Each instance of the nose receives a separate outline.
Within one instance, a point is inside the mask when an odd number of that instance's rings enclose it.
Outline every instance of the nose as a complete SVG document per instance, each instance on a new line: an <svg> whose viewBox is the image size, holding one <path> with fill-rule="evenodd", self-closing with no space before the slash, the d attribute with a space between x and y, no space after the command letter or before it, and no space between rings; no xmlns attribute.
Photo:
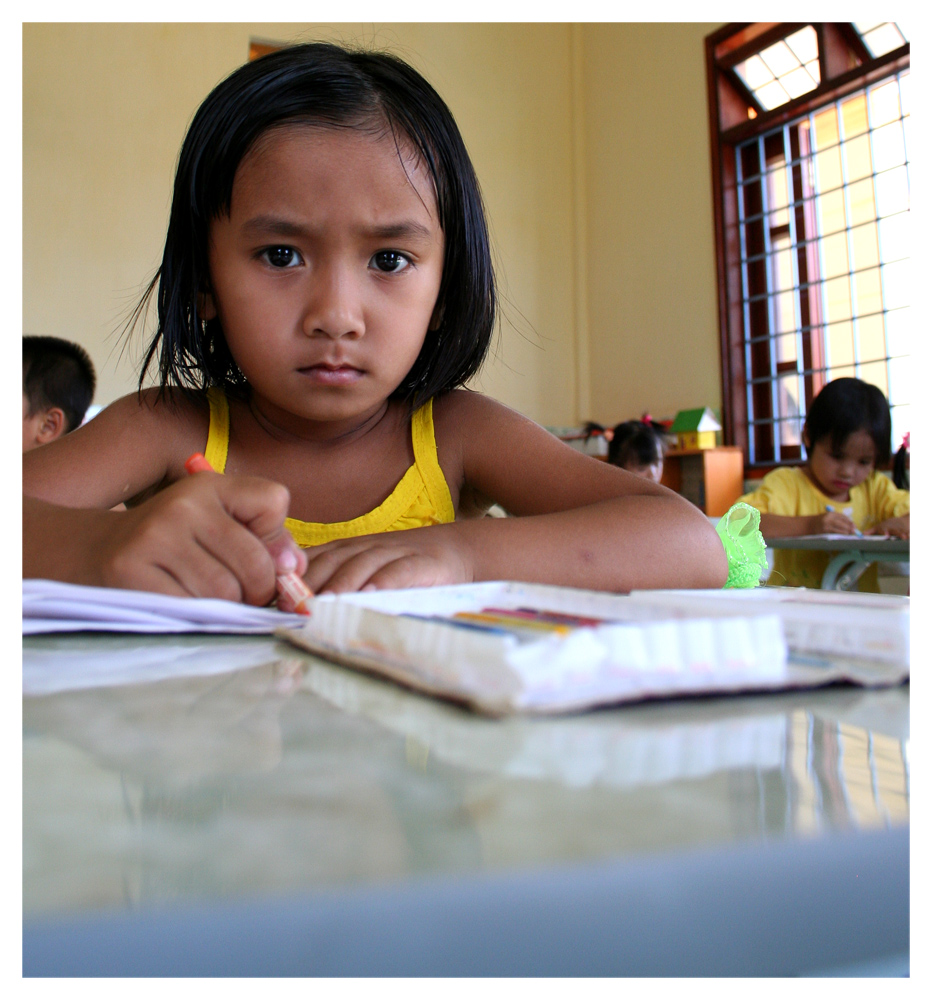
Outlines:
<svg viewBox="0 0 932 1000"><path fill-rule="evenodd" d="M323 336L333 339L363 336L365 329L362 290L356 277L348 266L338 263L331 263L314 269L308 277L308 288L302 324L303 332L308 336Z"/></svg>
<svg viewBox="0 0 932 1000"><path fill-rule="evenodd" d="M855 463L853 459L847 458L843 458L839 460L838 467L838 471L842 478L847 479L851 478L855 468Z"/></svg>

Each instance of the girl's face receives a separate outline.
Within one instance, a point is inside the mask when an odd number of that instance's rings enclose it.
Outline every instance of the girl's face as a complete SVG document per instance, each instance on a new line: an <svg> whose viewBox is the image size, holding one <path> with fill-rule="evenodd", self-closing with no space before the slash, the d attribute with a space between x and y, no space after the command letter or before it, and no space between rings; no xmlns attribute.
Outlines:
<svg viewBox="0 0 932 1000"><path fill-rule="evenodd" d="M658 455L652 463L642 465L632 462L624 466L627 470L637 475L656 483L660 482L662 476L663 466L663 457Z"/></svg>
<svg viewBox="0 0 932 1000"><path fill-rule="evenodd" d="M211 289L204 302L204 317L219 317L230 351L252 387L252 399L266 417L283 426L296 426L293 418L311 422L361 421L376 413L414 364L434 315L443 268L444 244L431 180L404 144L404 167L392 139L374 138L356 130L291 127L267 132L241 162L235 175L229 216L215 219L210 226L209 262Z"/></svg>
<svg viewBox="0 0 932 1000"><path fill-rule="evenodd" d="M840 449L834 449L830 437L824 437L810 446L807 440L808 458L807 469L814 484L831 499L843 502L849 499L850 490L865 481L873 470L876 459L876 446L867 431L860 430L848 435Z"/></svg>

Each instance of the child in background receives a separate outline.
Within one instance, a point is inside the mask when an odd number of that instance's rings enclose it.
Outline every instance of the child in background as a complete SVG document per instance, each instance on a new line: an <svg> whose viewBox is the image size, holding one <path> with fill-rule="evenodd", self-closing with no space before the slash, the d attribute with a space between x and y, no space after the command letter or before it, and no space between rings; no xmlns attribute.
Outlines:
<svg viewBox="0 0 932 1000"><path fill-rule="evenodd" d="M441 98L410 66L386 54L348 51L328 43L293 46L244 65L214 89L192 120L180 154L163 263L134 317L156 296L159 322L142 367L139 392L117 401L72 435L24 459L24 576L266 604L275 595L275 573L301 572L314 593L512 579L621 591L639 587L719 587L728 572L721 544L702 512L671 492L578 453L526 418L479 393L460 389L483 362L495 322L495 293L488 236L478 184L457 127ZM184 462L201 451L215 471L186 476ZM142 390L146 370L157 361L159 387ZM514 517L481 517L495 501Z"/></svg>
<svg viewBox="0 0 932 1000"><path fill-rule="evenodd" d="M23 453L50 442L80 426L93 397L96 381L94 366L86 351L75 343L52 336L23 336Z"/></svg>
<svg viewBox="0 0 932 1000"><path fill-rule="evenodd" d="M656 483L660 482L662 476L665 446L663 431L647 418L640 420L633 420L620 423L613 428L608 450L608 461L637 475Z"/></svg>
<svg viewBox="0 0 932 1000"><path fill-rule="evenodd" d="M891 422L888 402L878 387L854 378L839 378L827 384L809 407L802 435L808 456L804 468L779 468L765 476L757 490L740 499L761 511L760 529L765 539L817 534L851 534L909 536L910 495L875 468L889 462L891 446ZM811 551L778 549L774 551L774 566L769 582L777 585L819 587L831 553ZM878 590L876 566L871 566L858 581L860 590Z"/></svg>

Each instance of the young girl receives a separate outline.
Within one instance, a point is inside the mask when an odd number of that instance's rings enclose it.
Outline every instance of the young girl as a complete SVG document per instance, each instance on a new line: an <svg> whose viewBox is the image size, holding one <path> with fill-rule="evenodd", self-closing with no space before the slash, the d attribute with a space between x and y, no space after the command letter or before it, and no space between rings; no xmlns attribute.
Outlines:
<svg viewBox="0 0 932 1000"><path fill-rule="evenodd" d="M590 437L604 437L607 442L607 462L659 484L662 476L665 445L662 425L656 424L646 415L640 420L623 421L610 430L595 422L588 422L584 428L587 442Z"/></svg>
<svg viewBox="0 0 932 1000"><path fill-rule="evenodd" d="M516 412L461 386L480 368L496 318L488 237L478 184L456 124L438 95L412 68L390 56L312 44L292 47L243 66L210 93L191 124L180 155L163 262L135 317L157 289L158 325L140 374L140 391L117 401L73 434L24 458L24 576L265 603L274 597L275 575L297 569L316 593L514 578L617 591L640 587L719 587L728 572L722 546L706 519L689 502L652 483L580 454ZM216 471L185 475L184 460L200 450ZM159 388L142 390L146 370L157 361ZM494 501L516 517L483 518Z"/></svg>
<svg viewBox="0 0 932 1000"><path fill-rule="evenodd" d="M658 484L662 478L665 446L662 430L647 418L640 420L632 420L619 423L613 430L608 450L608 462L628 470Z"/></svg>
<svg viewBox="0 0 932 1000"><path fill-rule="evenodd" d="M891 423L888 401L876 386L854 378L839 378L827 384L813 401L805 421L802 437L808 454L804 468L778 468L764 477L759 488L741 499L761 511L760 529L765 539L824 533L909 536L910 492L896 488L890 479L875 470L890 459ZM777 549L774 553L774 568L769 582L780 585L819 587L831 554L824 552ZM858 588L877 590L875 565L861 577Z"/></svg>

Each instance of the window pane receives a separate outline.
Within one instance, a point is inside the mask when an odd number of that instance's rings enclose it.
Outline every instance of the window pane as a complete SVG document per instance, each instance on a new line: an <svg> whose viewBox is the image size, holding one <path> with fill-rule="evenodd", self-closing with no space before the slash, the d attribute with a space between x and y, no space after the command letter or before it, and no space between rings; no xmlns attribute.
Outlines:
<svg viewBox="0 0 932 1000"><path fill-rule="evenodd" d="M886 347L883 314L879 312L874 315L859 318L857 325L858 355L862 363L886 359Z"/></svg>
<svg viewBox="0 0 932 1000"><path fill-rule="evenodd" d="M852 230L850 234L852 261L852 270L861 270L879 265L880 261L878 244L877 227L873 222Z"/></svg>
<svg viewBox="0 0 932 1000"><path fill-rule="evenodd" d="M841 108L842 120L845 138L850 139L868 131L867 104L866 94L862 93L842 103Z"/></svg>
<svg viewBox="0 0 932 1000"><path fill-rule="evenodd" d="M822 232L828 234L845 229L847 224L845 208L844 191L840 189L817 198L819 213L820 227Z"/></svg>
<svg viewBox="0 0 932 1000"><path fill-rule="evenodd" d="M882 276L884 299L886 309L893 309L911 304L911 297L909 285L909 260L882 266Z"/></svg>
<svg viewBox="0 0 932 1000"><path fill-rule="evenodd" d="M786 43L798 60L802 63L807 63L818 58L818 46L816 33L812 27L808 26L785 38Z"/></svg>
<svg viewBox="0 0 932 1000"><path fill-rule="evenodd" d="M870 176L872 172L871 152L869 139L867 135L863 135L843 144L846 175L848 183Z"/></svg>
<svg viewBox="0 0 932 1000"><path fill-rule="evenodd" d="M880 220L879 225L879 232L882 260L886 263L910 257L910 218L909 213L902 213Z"/></svg>
<svg viewBox="0 0 932 1000"><path fill-rule="evenodd" d="M838 377L837 370L842 366L853 366L854 361L853 338L853 328L850 322L831 323L825 330L828 363L833 377Z"/></svg>
<svg viewBox="0 0 932 1000"><path fill-rule="evenodd" d="M849 269L847 245L847 233L843 231L832 236L827 237L821 241L821 247L822 267L821 272L824 277L829 278L847 274Z"/></svg>
<svg viewBox="0 0 932 1000"><path fill-rule="evenodd" d="M878 216L886 216L906 210L909 206L909 187L906 167L904 166L877 175L874 179L875 192Z"/></svg>
<svg viewBox="0 0 932 1000"><path fill-rule="evenodd" d="M818 150L824 149L829 146L837 145L839 137L836 107L832 106L824 111L820 112L814 116L814 132L816 138L814 148Z"/></svg>
<svg viewBox="0 0 932 1000"><path fill-rule="evenodd" d="M875 129L890 122L898 120L900 115L899 98L899 92L896 81L895 80L875 88L870 95L870 116L872 125Z"/></svg>
<svg viewBox="0 0 932 1000"><path fill-rule="evenodd" d="M886 362L882 361L859 365L858 377L864 381L877 386L883 392L885 396L889 397L889 389L887 379L887 373Z"/></svg>
<svg viewBox="0 0 932 1000"><path fill-rule="evenodd" d="M906 158L902 127L899 121L897 121L877 129L873 133L873 157L874 169L878 171L903 164Z"/></svg>
<svg viewBox="0 0 932 1000"><path fill-rule="evenodd" d="M885 319L887 345L891 356L907 356L911 353L912 343L912 326L911 309L907 307L887 312Z"/></svg>
<svg viewBox="0 0 932 1000"><path fill-rule="evenodd" d="M912 366L907 358L891 358L889 362L889 372L890 396L905 404L911 402L912 396L911 388L912 382L911 376Z"/></svg>
<svg viewBox="0 0 932 1000"><path fill-rule="evenodd" d="M868 177L862 180L848 185L849 223L852 226L874 221L876 217L873 178Z"/></svg>
<svg viewBox="0 0 932 1000"><path fill-rule="evenodd" d="M817 184L820 191L827 191L842 187L842 176L840 152L839 147L835 146L817 154L816 158Z"/></svg>
<svg viewBox="0 0 932 1000"><path fill-rule="evenodd" d="M880 268L857 273L853 276L854 292L854 314L858 316L881 311L883 307L883 302L881 292L881 283Z"/></svg>

